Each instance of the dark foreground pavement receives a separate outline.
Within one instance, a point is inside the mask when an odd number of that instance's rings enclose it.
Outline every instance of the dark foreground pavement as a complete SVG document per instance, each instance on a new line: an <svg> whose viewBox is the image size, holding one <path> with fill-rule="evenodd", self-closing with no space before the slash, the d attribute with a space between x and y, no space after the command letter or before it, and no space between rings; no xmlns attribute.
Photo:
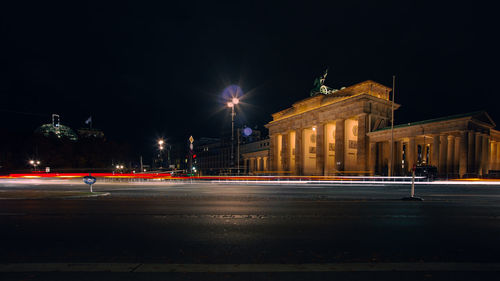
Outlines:
<svg viewBox="0 0 500 281"><path fill-rule="evenodd" d="M442 279L465 280L494 279L499 276L500 260L500 188L493 186L422 186L416 191L427 200L423 202L408 202L398 200L407 194L407 186L263 186L204 184L192 185L139 185L112 184L96 186L99 191L110 192L111 196L85 199L19 200L0 200L0 275L3 280L159 280L166 277L173 280L273 280L312 280L336 278L342 280L438 280ZM66 185L3 185L2 189L46 189L65 190L85 187ZM33 263L46 263L41 269L35 269ZM111 273L115 265L126 269Z"/></svg>

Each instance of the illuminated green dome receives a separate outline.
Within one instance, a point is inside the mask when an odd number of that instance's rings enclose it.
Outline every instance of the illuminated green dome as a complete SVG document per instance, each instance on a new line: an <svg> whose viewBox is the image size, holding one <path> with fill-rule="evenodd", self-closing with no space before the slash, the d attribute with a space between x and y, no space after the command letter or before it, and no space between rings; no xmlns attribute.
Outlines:
<svg viewBox="0 0 500 281"><path fill-rule="evenodd" d="M41 134L45 136L45 137L49 137L52 134L59 138L66 138L72 141L76 141L78 140L78 136L77 135L70 127L60 124L57 126L52 125L54 124L44 124L35 130L35 133Z"/></svg>

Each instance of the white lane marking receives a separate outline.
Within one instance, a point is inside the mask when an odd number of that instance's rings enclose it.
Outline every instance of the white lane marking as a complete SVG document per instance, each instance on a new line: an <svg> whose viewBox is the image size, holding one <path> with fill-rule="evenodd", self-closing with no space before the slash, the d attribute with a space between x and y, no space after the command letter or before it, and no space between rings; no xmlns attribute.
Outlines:
<svg viewBox="0 0 500 281"><path fill-rule="evenodd" d="M363 271L411 271L409 272L419 271L500 271L500 263L459 263L445 262L441 263L437 262L428 263L424 262L420 263L321 263L299 264L191 264L131 263L22 263L0 264L0 272L140 272L144 273L149 272L340 272Z"/></svg>

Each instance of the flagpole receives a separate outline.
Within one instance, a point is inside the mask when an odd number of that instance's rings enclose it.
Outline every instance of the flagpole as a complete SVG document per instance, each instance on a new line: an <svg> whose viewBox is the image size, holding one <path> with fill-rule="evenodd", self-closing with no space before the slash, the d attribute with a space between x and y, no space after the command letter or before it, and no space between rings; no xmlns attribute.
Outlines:
<svg viewBox="0 0 500 281"><path fill-rule="evenodd" d="M391 177L393 173L393 158L394 134L394 130L393 132L394 126L394 106L395 86L395 75L393 75L393 85L392 94L391 113L391 139L390 150L389 169L388 176Z"/></svg>

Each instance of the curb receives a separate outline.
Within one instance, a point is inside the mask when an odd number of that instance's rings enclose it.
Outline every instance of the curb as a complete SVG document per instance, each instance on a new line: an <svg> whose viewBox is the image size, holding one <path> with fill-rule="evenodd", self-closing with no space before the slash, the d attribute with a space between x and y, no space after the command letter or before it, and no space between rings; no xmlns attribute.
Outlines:
<svg viewBox="0 0 500 281"><path fill-rule="evenodd" d="M38 198L26 197L10 198L6 198L0 197L0 200L44 200L59 199L57 200L64 199L75 199L92 198L104 196L108 196L112 195L108 192L94 192L94 194L84 195L76 195L72 196L72 195L67 196L43 197ZM100 194L95 194L95 193L99 193Z"/></svg>

